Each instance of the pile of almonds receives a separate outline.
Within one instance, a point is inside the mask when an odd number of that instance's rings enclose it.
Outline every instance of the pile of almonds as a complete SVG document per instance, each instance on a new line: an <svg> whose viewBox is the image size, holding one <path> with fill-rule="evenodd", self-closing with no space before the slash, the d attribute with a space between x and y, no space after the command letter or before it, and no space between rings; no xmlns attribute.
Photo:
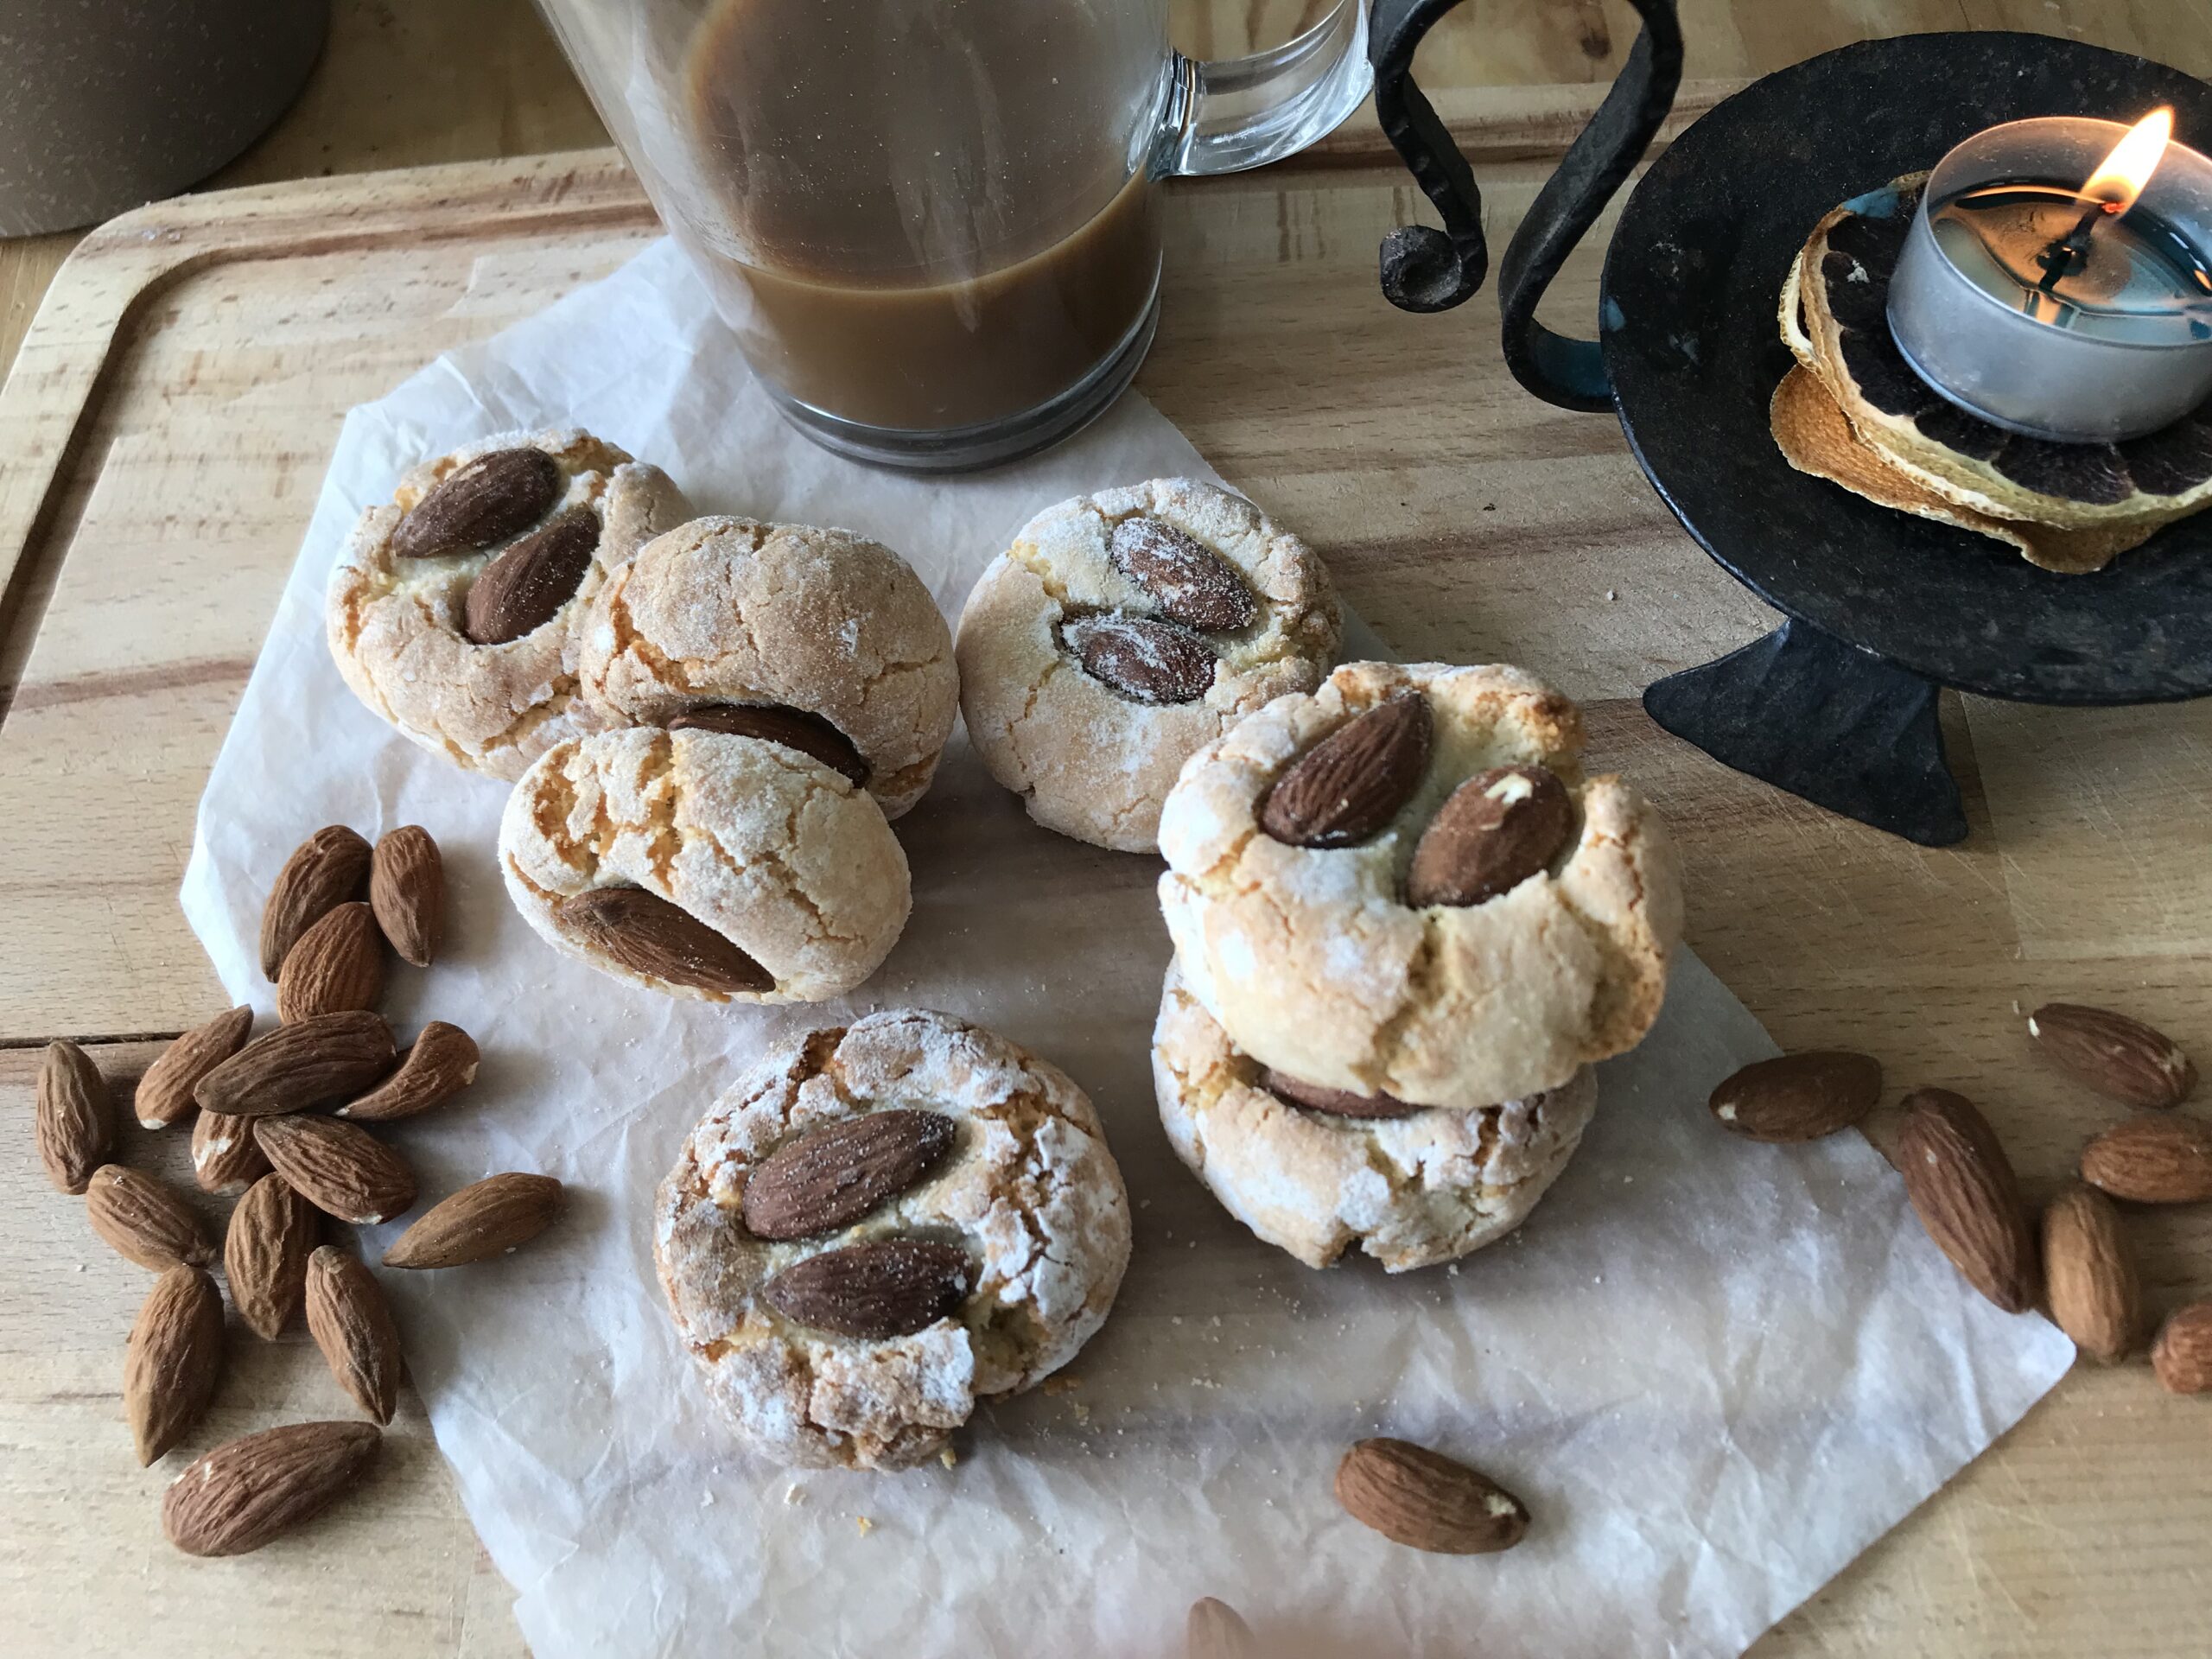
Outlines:
<svg viewBox="0 0 2212 1659"><path fill-rule="evenodd" d="M387 950L416 967L429 967L441 947L446 900L442 857L428 832L409 825L371 845L352 830L333 825L308 838L286 863L266 902L259 941L264 970L276 984L279 1026L252 1041L253 1010L242 1005L175 1039L139 1080L134 1106L142 1126L157 1130L191 1122L194 1179L207 1192L236 1196L220 1250L220 1267L240 1323L258 1338L275 1340L300 1313L334 1378L371 1421L288 1424L223 1444L191 1464L168 1490L163 1529L188 1554L227 1556L255 1549L335 1502L367 1469L395 1409L403 1369L399 1335L380 1286L356 1254L320 1238L326 1218L358 1226L389 1221L414 1205L417 1182L405 1159L360 1124L406 1119L445 1104L475 1079L480 1051L465 1031L433 1020L403 1053L377 1007L385 988ZM159 1274L128 1338L122 1391L140 1463L149 1465L175 1446L207 1409L221 1374L226 1318L212 1268L219 1255L192 1206L162 1180L110 1160L115 1132L107 1084L85 1050L63 1039L48 1047L38 1081L36 1128L40 1155L56 1188L84 1195L92 1230L126 1259ZM510 1250L545 1230L559 1208L561 1184L543 1175L505 1173L461 1189L423 1213L383 1255L386 1268L425 1268L459 1266Z"/></svg>
<svg viewBox="0 0 2212 1659"><path fill-rule="evenodd" d="M1896 1160L1914 1210L1928 1232L1969 1282L1999 1307L2015 1313L2042 1306L2079 1347L2108 1363L2126 1359L2141 1345L2144 1330L2139 1280L2128 1252L2120 1205L2173 1205L2212 1201L2212 1122L2177 1110L2196 1085L2196 1070L2185 1053L2164 1034L2126 1015L2084 1005L2052 1002L2037 1009L2026 1023L2033 1045L2058 1071L2100 1094L2136 1109L2136 1115L2093 1137L2080 1153L2079 1176L2032 1221L2008 1156L1984 1115L1961 1095L1927 1087L1905 1095ZM1753 1140L1778 1142L1813 1140L1862 1122L1881 1094L1880 1066L1866 1056L1839 1052L1807 1052L1754 1064L1715 1088L1709 1106L1722 1126ZM2212 1391L2212 1300L2183 1306L2167 1318L2150 1350L2154 1372L2166 1389L2183 1395Z"/></svg>

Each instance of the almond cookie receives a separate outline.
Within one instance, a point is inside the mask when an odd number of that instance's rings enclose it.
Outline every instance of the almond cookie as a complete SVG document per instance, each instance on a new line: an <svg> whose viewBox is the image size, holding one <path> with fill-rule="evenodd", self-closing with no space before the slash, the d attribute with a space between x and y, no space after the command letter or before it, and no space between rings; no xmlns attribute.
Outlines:
<svg viewBox="0 0 2212 1659"><path fill-rule="evenodd" d="M1046 828L1096 845L1127 851L1155 850L1160 807L1184 761L1241 717L1278 696L1317 686L1338 648L1339 618L1334 589L1321 559L1242 497L1192 480L1164 480L1074 499L1037 515L986 570L968 598L957 635L961 696L969 734L996 780L1024 797L1030 817Z"/></svg>
<svg viewBox="0 0 2212 1659"><path fill-rule="evenodd" d="M1277 1076L1238 1050L1190 990L1178 963L1169 968L1153 1040L1153 1071L1161 1120L1177 1154L1224 1207L1258 1236L1315 1268L1330 1266L1355 1244L1394 1273L1451 1261L1494 1242L1520 1225L1569 1160L1596 1106L1595 1072L1584 1067L1562 1087L1522 1100L1471 1109L1410 1107L1386 1096L1351 1096Z"/></svg>
<svg viewBox="0 0 2212 1659"><path fill-rule="evenodd" d="M911 1009L874 1014L849 1027L793 1035L760 1057L695 1128L656 1198L655 1258L680 1338L698 1363L715 1405L750 1448L785 1464L896 1470L934 1456L982 1402L1025 1390L1068 1362L1106 1319L1130 1255L1130 1212L1121 1175L1089 1098L1061 1071L995 1034L943 1014Z"/></svg>
<svg viewBox="0 0 2212 1659"><path fill-rule="evenodd" d="M671 995L717 1001L782 1003L818 1001L852 989L875 970L898 938L911 907L908 868L900 846L873 798L831 768L785 745L713 731L628 728L569 741L547 752L518 782L502 816L499 855L511 899L533 928L557 948L621 980Z"/></svg>
<svg viewBox="0 0 2212 1659"><path fill-rule="evenodd" d="M958 692L950 632L926 587L893 550L849 531L710 516L679 526L652 541L627 568L612 573L583 622L581 677L586 699L611 724L700 724L791 743L863 785L893 818L910 809L927 790L957 709Z"/></svg>
<svg viewBox="0 0 2212 1659"><path fill-rule="evenodd" d="M620 449L575 429L496 435L413 468L402 479L391 505L369 508L355 529L326 590L326 628L331 652L345 681L365 706L415 741L468 769L512 780L552 745L606 725L577 696L575 624L610 569L689 511L679 492L659 469L634 462Z"/></svg>
<svg viewBox="0 0 2212 1659"><path fill-rule="evenodd" d="M1192 991L1243 1050L1262 1064L1315 1085L1427 1105L1518 1100L1566 1085L1583 1066L1634 1046L1657 1015L1681 915L1676 863L1662 823L1636 791L1617 777L1581 778L1582 721L1573 703L1518 668L1355 664L1338 668L1315 695L1285 698L1243 721L1187 766L1162 815L1160 902Z"/></svg>

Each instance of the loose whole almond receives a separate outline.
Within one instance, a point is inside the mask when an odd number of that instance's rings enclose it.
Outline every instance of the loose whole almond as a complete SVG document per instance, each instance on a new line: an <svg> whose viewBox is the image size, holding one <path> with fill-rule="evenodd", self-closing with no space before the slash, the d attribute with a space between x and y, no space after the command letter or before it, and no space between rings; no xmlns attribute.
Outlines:
<svg viewBox="0 0 2212 1659"><path fill-rule="evenodd" d="M308 1255L315 1248L319 1218L315 1209L273 1172L255 1182L232 1212L226 1237L224 1263L232 1298L248 1327L264 1338L274 1339L302 1304Z"/></svg>
<svg viewBox="0 0 2212 1659"><path fill-rule="evenodd" d="M1186 1659L1258 1659L1258 1644L1248 1624L1227 1604L1211 1597L1199 1599L1191 1606L1186 1623Z"/></svg>
<svg viewBox="0 0 2212 1659"><path fill-rule="evenodd" d="M1407 1116L1423 1109L1386 1094L1367 1096L1306 1082L1269 1068L1263 1070L1262 1086L1280 1098L1297 1107L1332 1115L1367 1119L1389 1119Z"/></svg>
<svg viewBox="0 0 2212 1659"><path fill-rule="evenodd" d="M2112 1128L2091 1140L2082 1152L2080 1168L2083 1180L2114 1197L2145 1204L2179 1204L2212 1200L2212 1124L2183 1114L2146 1113Z"/></svg>
<svg viewBox="0 0 2212 1659"><path fill-rule="evenodd" d="M335 1116L359 1122L388 1121L410 1116L441 1105L468 1086L477 1076L480 1061L479 1047L464 1030L440 1020L425 1025L394 1072L369 1092L336 1109Z"/></svg>
<svg viewBox="0 0 2212 1659"><path fill-rule="evenodd" d="M175 1546L188 1554L210 1557L236 1555L256 1550L326 1509L355 1484L375 1455L381 1432L373 1425L340 1421L296 1423L264 1431L219 1446L189 1465L169 1487L162 1505L163 1530Z"/></svg>
<svg viewBox="0 0 2212 1659"><path fill-rule="evenodd" d="M2034 1305L2041 1284L2035 1243L2010 1161L1984 1116L1965 1097L1941 1089L1921 1089L1906 1096L1897 1161L1909 1198L1928 1233L1969 1282L2005 1312L2022 1313Z"/></svg>
<svg viewBox="0 0 2212 1659"><path fill-rule="evenodd" d="M688 709L667 721L670 732L687 729L715 732L763 740L799 751L836 771L857 786L865 785L872 769L847 737L831 722L817 714L784 706L704 702Z"/></svg>
<svg viewBox="0 0 2212 1659"><path fill-rule="evenodd" d="M400 1268L425 1269L462 1265L511 1251L544 1231L557 1214L563 1189L557 1179L519 1172L497 1174L463 1188L436 1205L404 1231L383 1256L384 1266Z"/></svg>
<svg viewBox="0 0 2212 1659"><path fill-rule="evenodd" d="M800 1239L848 1226L924 1180L948 1155L956 1139L953 1121L942 1114L912 1109L876 1112L812 1128L781 1147L751 1171L743 1193L742 1211L747 1228L759 1237L774 1240Z"/></svg>
<svg viewBox="0 0 2212 1659"><path fill-rule="evenodd" d="M203 1191L223 1195L240 1194L270 1169L252 1135L252 1119L201 1110L194 1126L192 1149L195 1180Z"/></svg>
<svg viewBox="0 0 2212 1659"><path fill-rule="evenodd" d="M396 953L414 966L427 967L433 962L442 942L446 900L442 857L435 841L423 827L407 824L380 836L373 850L369 893L375 919Z"/></svg>
<svg viewBox="0 0 2212 1659"><path fill-rule="evenodd" d="M463 637L480 645L496 645L524 638L552 620L575 595L589 570L599 543L601 527L597 514L589 507L576 505L499 553L474 579L463 602Z"/></svg>
<svg viewBox="0 0 2212 1659"><path fill-rule="evenodd" d="M1882 1077L1878 1063L1870 1057L1845 1051L1809 1051L1757 1062L1738 1070L1713 1089L1708 1107L1720 1125L1751 1140L1772 1143L1798 1142L1823 1137L1862 1122L1879 1098Z"/></svg>
<svg viewBox="0 0 2212 1659"><path fill-rule="evenodd" d="M52 1185L64 1192L81 1194L113 1143L113 1115L107 1086L95 1064L77 1043L58 1039L48 1045L43 1055L36 1083L35 1132L39 1154Z"/></svg>
<svg viewBox="0 0 2212 1659"><path fill-rule="evenodd" d="M2164 1389L2177 1394L2212 1393L2212 1301L2201 1301L2177 1310L2164 1323L2153 1345L2152 1357L2155 1373Z"/></svg>
<svg viewBox="0 0 2212 1659"><path fill-rule="evenodd" d="M427 557L474 551L521 533L539 519L561 495L562 471L551 456L538 449L521 448L491 452L455 468L410 510L391 537L391 550L400 557Z"/></svg>
<svg viewBox="0 0 2212 1659"><path fill-rule="evenodd" d="M1185 532L1160 518L1141 514L1116 524L1109 539L1109 562L1154 600L1160 617L1201 632L1224 632L1246 628L1258 616L1258 602L1241 572L1227 560Z"/></svg>
<svg viewBox="0 0 2212 1659"><path fill-rule="evenodd" d="M647 978L724 995L762 993L774 989L774 977L736 944L679 906L640 887L614 887L591 890L559 901L556 911L559 920L594 949L626 969Z"/></svg>
<svg viewBox="0 0 2212 1659"><path fill-rule="evenodd" d="M235 1116L255 1116L297 1111L337 1097L353 1095L380 1080L392 1070L397 1056L390 1027L379 1015L367 1010L343 1010L310 1016L284 1026L251 1043L209 1071L194 1088L194 1098L202 1109Z"/></svg>
<svg viewBox="0 0 2212 1659"><path fill-rule="evenodd" d="M1572 798L1556 775L1541 766L1516 766L1478 772L1462 784L1438 810L1416 846L1407 879L1407 904L1415 907L1475 906L1503 894L1548 868L1574 836L1574 809Z"/></svg>
<svg viewBox="0 0 2212 1659"><path fill-rule="evenodd" d="M2166 1108L2177 1105L2189 1095L2197 1079L2194 1065L2177 1045L2152 1027L2113 1011L2069 1003L2049 1003L2038 1008L2029 1017L2027 1029L2041 1052L2055 1066L2087 1086L2113 1098L2142 1108Z"/></svg>
<svg viewBox="0 0 2212 1659"><path fill-rule="evenodd" d="M276 1172L311 1204L336 1218L361 1225L379 1223L404 1212L413 1202L416 1187L412 1172L399 1156L356 1125L331 1118L295 1116L257 1119L254 1125L255 1138Z"/></svg>
<svg viewBox="0 0 2212 1659"><path fill-rule="evenodd" d="M338 1012L372 1009L382 995L385 980L384 939L369 904L351 900L330 909L296 940L283 963L278 981L277 1007L279 1020L288 1024Z"/></svg>
<svg viewBox="0 0 2212 1659"><path fill-rule="evenodd" d="M1341 1506L1356 1519L1394 1541L1427 1552L1465 1554L1500 1552L1519 1542L1529 1525L1529 1514L1520 1500L1481 1473L1448 1457L1397 1439L1377 1438L1361 1440L1351 1448L1338 1465L1333 1490Z"/></svg>
<svg viewBox="0 0 2212 1659"><path fill-rule="evenodd" d="M123 1394L140 1465L149 1465L170 1448L202 1416L219 1376L224 1323L220 1297L211 1277L199 1267L181 1264L165 1270L150 1291L130 1332L126 1348Z"/></svg>
<svg viewBox="0 0 2212 1659"><path fill-rule="evenodd" d="M1213 648L1198 635L1175 625L1149 618L1109 613L1084 617L1068 623L1063 630L1063 641L1086 673L1128 700L1147 705L1180 705L1203 697L1214 683L1218 660Z"/></svg>
<svg viewBox="0 0 2212 1659"><path fill-rule="evenodd" d="M936 1242L899 1238L864 1243L807 1256L768 1280L760 1288L760 1298L770 1308L797 1323L856 1339L878 1340L914 1334L955 1311L966 1295L972 1274L968 1257L959 1248Z"/></svg>
<svg viewBox="0 0 2212 1659"><path fill-rule="evenodd" d="M397 1332L381 1287L363 1263L335 1247L325 1245L315 1249L308 1261L305 1300L308 1327L334 1377L358 1405L380 1425L391 1422L404 1370Z"/></svg>
<svg viewBox="0 0 2212 1659"><path fill-rule="evenodd" d="M279 978L282 963L292 944L333 906L360 898L370 874L372 850L366 841L347 827L333 825L316 831L296 849L281 871L264 906L260 932L260 950L264 974L273 982Z"/></svg>
<svg viewBox="0 0 2212 1659"><path fill-rule="evenodd" d="M180 1036L153 1062L138 1083L135 1102L136 1115L143 1128L158 1128L177 1122L196 1109L193 1091L202 1077L239 1050L251 1033L254 1013L250 1006L241 1005Z"/></svg>
<svg viewBox="0 0 2212 1659"><path fill-rule="evenodd" d="M2119 1214L2111 1200L2090 1187L2076 1185L2060 1195L2044 1212L2042 1243L2048 1300L2053 1321L2082 1350L2109 1363L2122 1358L2135 1347L2141 1322L2139 1279L2126 1249Z"/></svg>
<svg viewBox="0 0 2212 1659"><path fill-rule="evenodd" d="M1279 777L1261 804L1260 823L1266 834L1280 842L1309 848L1337 848L1367 840L1382 830L1411 798L1426 772L1433 744L1433 715L1424 696L1408 691L1370 709L1323 738Z"/></svg>
<svg viewBox="0 0 2212 1659"><path fill-rule="evenodd" d="M127 1259L158 1272L181 1263L200 1266L210 1262L215 1255L198 1217L181 1196L153 1177L110 1163L94 1171L86 1190L88 1218L97 1234Z"/></svg>

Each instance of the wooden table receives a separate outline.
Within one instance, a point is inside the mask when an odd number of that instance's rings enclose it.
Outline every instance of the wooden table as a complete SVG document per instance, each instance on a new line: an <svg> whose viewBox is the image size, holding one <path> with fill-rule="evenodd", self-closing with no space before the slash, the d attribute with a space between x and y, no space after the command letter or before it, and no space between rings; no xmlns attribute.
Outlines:
<svg viewBox="0 0 2212 1659"><path fill-rule="evenodd" d="M263 1555L226 1564L184 1561L160 1542L154 1511L168 1471L132 1466L117 1402L121 1342L147 1281L91 1238L79 1205L50 1192L28 1152L38 1046L73 1034L125 1086L168 1034L214 1010L218 989L174 905L197 796L292 557L341 412L445 346L480 336L618 263L653 233L632 184L608 156L583 156L347 181L164 209L93 242L54 296L0 404L0 1108L16 1149L0 1176L0 1624L9 1652L251 1655L515 1653L506 1587L477 1547L411 1397L365 1498ZM1643 683L1751 638L1769 619L1684 538L1636 472L1611 423L1535 405L1503 378L1491 296L1451 320L1399 317L1372 295L1372 244L1413 197L1357 129L1318 167L1210 185L1172 214L1166 325L1141 385L1224 472L1324 548L1350 601L1404 655L1529 662L1589 702L1602 759L1631 770L1676 823L1688 861L1692 942L1785 1045L1847 1044L1879 1055L1895 1084L1948 1084L1983 1101L2040 1198L2113 1109L2048 1075L2024 1050L2017 1010L2059 995L2127 1007L2212 1058L2211 706L2071 712L1950 699L1945 720L1974 834L1959 849L1916 849L1777 795L1657 733L1633 702ZM2077 1372L1997 1447L1760 1645L1761 1656L2196 1656L2212 1643L2212 1418L2156 1390L2142 1364ZM474 27L422 9L340 8L336 44L303 110L240 168L313 160L306 119L364 147L459 106L474 125L434 141L491 150L588 136L589 116L519 5L486 7ZM1600 76L1630 36L1619 11L1593 5L1485 10L1438 48L1440 101L1465 125L1502 226L1524 206L1543 169L1519 160L1573 103L1553 91L1474 92L1478 77ZM1689 7L1699 73L1765 67L1874 29L1976 23L2062 26L2212 69L2212 19L2184 7L1764 3ZM238 1338L213 1418L190 1444L340 1406L298 1332L271 1345ZM2212 1223L2176 1213L2130 1217L2152 1300L2160 1307L2212 1291ZM1558 315L1588 315L1594 264L1586 254L1562 280ZM127 1129L126 1158L176 1173L181 1147ZM452 92L461 61L503 99L496 122ZM1248 29L1223 14L1208 50ZM374 60L385 92L344 77Z"/></svg>

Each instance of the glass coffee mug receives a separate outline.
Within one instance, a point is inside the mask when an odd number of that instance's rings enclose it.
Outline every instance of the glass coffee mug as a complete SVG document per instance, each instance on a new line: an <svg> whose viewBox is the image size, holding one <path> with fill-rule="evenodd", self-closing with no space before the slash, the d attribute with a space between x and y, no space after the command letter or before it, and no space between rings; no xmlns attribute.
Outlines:
<svg viewBox="0 0 2212 1659"><path fill-rule="evenodd" d="M988 466L1052 443L1103 410L1135 376L1156 326L1161 256L1157 182L1167 175L1232 172L1290 155L1337 126L1370 87L1364 0L1339 0L1327 16L1285 47L1233 61L1194 63L1168 44L1167 0L539 0L564 48L671 232L692 256L761 383L794 424L828 448L863 460L927 470Z"/></svg>

